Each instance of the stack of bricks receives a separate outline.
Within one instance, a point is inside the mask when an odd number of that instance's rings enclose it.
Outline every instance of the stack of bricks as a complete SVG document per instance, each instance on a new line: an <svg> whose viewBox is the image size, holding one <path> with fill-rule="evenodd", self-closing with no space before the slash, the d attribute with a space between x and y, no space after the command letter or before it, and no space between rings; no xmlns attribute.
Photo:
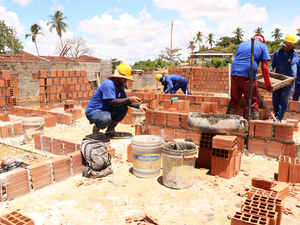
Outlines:
<svg viewBox="0 0 300 225"><path fill-rule="evenodd" d="M283 208L283 199L288 196L289 192L289 185L285 184L279 184L273 187L272 186L271 182L263 181L262 180L263 184L258 186L262 187L260 188L253 186L248 193L247 198L244 202L241 207L241 212L237 212L231 220L231 225L250 224L280 225L282 216ZM257 184L261 184L260 180ZM254 185L253 182L252 180L252 185Z"/></svg>
<svg viewBox="0 0 300 225"><path fill-rule="evenodd" d="M296 146L293 140L293 133L295 129L295 125L291 123L276 123L272 121L251 120L249 130L248 149L249 153L252 153L260 155L264 155L274 157L279 157L285 149L292 145Z"/></svg>
<svg viewBox="0 0 300 225"><path fill-rule="evenodd" d="M15 198L26 194L32 191L40 189L53 183L61 181L69 177L78 173L82 172L82 166L84 163L84 159L82 156L81 151L77 151L64 156L57 157L48 161L43 162L30 165L25 168L20 168L4 173L0 174L0 202L2 201L11 200ZM2 198L1 197L1 191L3 191Z"/></svg>
<svg viewBox="0 0 300 225"><path fill-rule="evenodd" d="M291 157L282 155L282 156L279 157L278 177L278 181L284 182L295 183L300 183L300 159L298 158Z"/></svg>
<svg viewBox="0 0 300 225"><path fill-rule="evenodd" d="M3 107L7 105L12 105L10 106L16 105L16 97L19 97L19 89L15 87L12 87L12 82L9 70L0 70L0 107Z"/></svg>
<svg viewBox="0 0 300 225"><path fill-rule="evenodd" d="M224 178L229 179L233 177L239 173L241 164L241 152L238 152L238 149L237 136L221 135L216 135L212 138L211 165L211 174L213 175L217 175Z"/></svg>
<svg viewBox="0 0 300 225"><path fill-rule="evenodd" d="M60 107L63 101L68 100L73 100L76 105L80 105L82 100L89 100L93 96L94 92L92 88L88 78L85 70L53 70L49 71L43 70L39 70L39 79L40 101L41 108L47 104L52 108Z"/></svg>

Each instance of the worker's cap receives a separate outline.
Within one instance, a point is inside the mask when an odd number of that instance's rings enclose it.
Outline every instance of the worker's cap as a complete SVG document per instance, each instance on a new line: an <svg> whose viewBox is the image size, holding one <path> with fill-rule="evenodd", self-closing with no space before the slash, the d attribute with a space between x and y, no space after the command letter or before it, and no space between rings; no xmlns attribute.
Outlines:
<svg viewBox="0 0 300 225"><path fill-rule="evenodd" d="M253 38L258 37L260 39L261 39L262 42L265 43L265 39L263 35L261 34L255 34L253 37Z"/></svg>

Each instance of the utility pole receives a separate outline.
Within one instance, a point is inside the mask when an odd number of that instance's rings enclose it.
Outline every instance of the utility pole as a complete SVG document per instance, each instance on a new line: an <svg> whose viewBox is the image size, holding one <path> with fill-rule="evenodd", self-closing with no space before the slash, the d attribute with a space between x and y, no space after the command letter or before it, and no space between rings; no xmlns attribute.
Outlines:
<svg viewBox="0 0 300 225"><path fill-rule="evenodd" d="M13 36L13 28L11 28L11 35L12 49L12 55L14 55L14 49Z"/></svg>
<svg viewBox="0 0 300 225"><path fill-rule="evenodd" d="M173 20L171 23L171 36L170 49L170 56L171 68L172 66L172 38L173 24Z"/></svg>

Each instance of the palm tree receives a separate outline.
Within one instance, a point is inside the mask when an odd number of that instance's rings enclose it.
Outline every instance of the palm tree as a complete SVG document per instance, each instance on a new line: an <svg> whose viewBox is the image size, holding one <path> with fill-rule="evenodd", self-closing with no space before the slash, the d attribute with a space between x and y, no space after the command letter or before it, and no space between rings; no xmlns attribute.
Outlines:
<svg viewBox="0 0 300 225"><path fill-rule="evenodd" d="M207 43L208 42L212 49L212 44L216 44L215 43L213 36L215 36L211 33L210 33L207 38L206 42L204 43Z"/></svg>
<svg viewBox="0 0 300 225"><path fill-rule="evenodd" d="M245 31L242 31L242 28L237 27L236 30L235 29L232 33L236 34L235 35L236 41L237 39L237 44L240 44L241 43L243 38L243 34L241 34Z"/></svg>
<svg viewBox="0 0 300 225"><path fill-rule="evenodd" d="M37 24L33 24L30 28L31 34L26 34L25 37L27 40L27 37L31 36L32 38L32 42L34 42L36 47L37 53L39 56L39 53L36 41L37 35L41 34L44 35L42 32L39 31L43 29Z"/></svg>
<svg viewBox="0 0 300 225"><path fill-rule="evenodd" d="M270 37L274 37L275 40L280 39L281 39L282 35L282 33L280 33L281 29L279 28L275 28L274 31L270 32L274 34Z"/></svg>
<svg viewBox="0 0 300 225"><path fill-rule="evenodd" d="M195 48L194 41L190 41L188 46L187 49L189 49L190 47L191 51L191 55L192 61L191 60L193 66L193 51Z"/></svg>
<svg viewBox="0 0 300 225"><path fill-rule="evenodd" d="M296 30L299 32L296 34L296 35L300 37L300 28Z"/></svg>
<svg viewBox="0 0 300 225"><path fill-rule="evenodd" d="M201 50L201 46L200 43L202 43L202 36L203 36L201 32L199 30L196 34L196 37L193 38L194 42L195 40L195 45L198 41L199 43L199 52Z"/></svg>
<svg viewBox="0 0 300 225"><path fill-rule="evenodd" d="M255 32L253 33L258 34L262 34L263 32L262 28L260 27L259 27L253 31Z"/></svg>
<svg viewBox="0 0 300 225"><path fill-rule="evenodd" d="M63 20L68 18L65 15L63 18L63 13L59 10L57 10L54 15L55 16L49 15L49 17L53 20L47 23L47 25L49 25L51 24L49 31L52 32L54 28L56 29L57 33L60 38L62 48L63 50L62 36L62 32L66 32L66 28L68 27L68 24L64 23Z"/></svg>

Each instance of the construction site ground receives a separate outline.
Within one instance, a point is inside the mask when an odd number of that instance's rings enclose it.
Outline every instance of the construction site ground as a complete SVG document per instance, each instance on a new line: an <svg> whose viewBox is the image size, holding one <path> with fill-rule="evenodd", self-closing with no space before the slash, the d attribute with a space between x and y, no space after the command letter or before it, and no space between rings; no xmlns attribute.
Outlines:
<svg viewBox="0 0 300 225"><path fill-rule="evenodd" d="M0 202L0 209L1 215L17 211L33 219L36 225L45 224L53 225L108 224L125 224L125 217L144 214L156 219L159 224L197 225L201 224L218 225L229 225L231 217L241 210L241 205L246 199L248 190L251 186L251 179L255 177L273 181L278 171L278 159L252 155L242 155L241 170L238 175L230 179L226 179L210 175L210 170L196 167L192 186L186 189L171 189L163 185L162 178L162 172L159 177L149 178L140 178L133 175L132 168L133 164L127 162L127 145L131 142L131 138L134 134L134 127L130 125L119 124L115 130L125 133L125 137L109 139L104 135L99 136L116 150L116 156L112 161L114 173L105 177L97 179L88 179L79 174L73 176L63 181L58 182L10 201ZM58 157L35 149L33 144L24 144L24 135L13 138L0 139L0 158L7 161L20 160L28 164L48 160L52 157ZM59 124L52 128L45 128L45 133L54 135L74 141L80 141L86 136L91 136L92 126L88 121L84 116L71 126ZM300 225L300 184L290 186L290 195L284 199L284 212L281 225ZM22 121L22 117L10 116L12 122ZM297 141L300 137L300 132L296 132L293 139ZM51 109L62 112L63 108Z"/></svg>

